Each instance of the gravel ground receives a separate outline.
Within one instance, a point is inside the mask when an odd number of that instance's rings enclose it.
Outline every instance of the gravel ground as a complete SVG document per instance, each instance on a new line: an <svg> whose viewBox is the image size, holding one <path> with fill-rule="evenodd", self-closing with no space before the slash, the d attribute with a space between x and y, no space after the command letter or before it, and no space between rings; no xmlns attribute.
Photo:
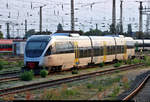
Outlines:
<svg viewBox="0 0 150 102"><path fill-rule="evenodd" d="M35 78L31 81L20 81L22 80L17 81L13 81L5 83L1 83L0 85L0 89L2 89L14 87L19 86L26 85L34 83L42 82L46 81L51 80L59 79L71 76L76 76L76 74L74 75L70 72L60 72L58 75L58 73L51 75L47 76L49 77L43 78ZM79 70L79 74L92 73L90 72L100 71L113 68L113 66L106 66L102 68L101 67L95 68L91 68L83 70Z"/></svg>
<svg viewBox="0 0 150 102"><path fill-rule="evenodd" d="M134 87L138 86L138 85L141 81L143 78L144 77L138 77L144 74L144 76L146 76L145 73L150 73L150 69L148 68L143 68L145 67L136 69L123 72L119 73L119 74L124 76L124 77L128 79L129 82L131 82L130 85L130 89L128 90L127 91L121 88L120 92L118 93L120 94L116 99L115 97L115 101L117 99L118 100L122 100L126 95L127 94L132 91ZM114 86L120 86L116 84L117 85L112 85L112 87L109 88L111 89L108 89L100 94L101 95L101 99L104 100L111 100L113 99L109 98L109 94L111 93L113 88L114 88ZM99 100L97 95L96 95L94 96L89 100Z"/></svg>
<svg viewBox="0 0 150 102"><path fill-rule="evenodd" d="M119 83L115 83L110 87L103 92L99 92L96 90L92 90L94 89L88 90L86 88L85 91L82 91L85 89L81 89L86 87L84 87L82 86L87 84L85 83L90 83L90 81L97 80L104 80L111 77L112 78L117 76L120 75L127 78L131 83L131 88L127 91L126 91L121 87L119 88L121 88L119 92L120 95L117 98L119 100L123 99L126 95L127 94L133 90L133 88L135 88L140 82L140 80L142 80L146 74L150 73L150 69L147 67L148 68L142 67L140 68L131 70L122 72L115 73L110 76L107 75L95 77L96 78L87 79L83 81L79 81L73 82L68 85L68 89L69 88L75 87L78 88L82 94L81 93L80 99L86 100L84 99L93 100L100 100L98 99L105 100L112 100L109 95L112 93L114 86L118 86L121 84ZM57 77L56 76L49 78L45 78L43 79L41 78L33 81L47 80L55 77L56 78L61 78L59 77L65 76L66 73L62 73L62 74L57 76ZM21 93L23 94L19 94L15 95L15 99L24 100L25 98L25 93ZM36 97L39 95L40 92L40 95L43 89L40 90L35 91L31 92L34 93L35 97ZM88 72L95 71L99 68L92 68L94 69L87 69L90 71ZM61 86L56 86L58 87L53 87L55 90L55 88L57 89L63 87ZM79 73L85 73L86 71L84 70ZM28 83L26 82L21 82L23 83L19 83L22 84ZM79 99L79 95L78 97L72 99ZM81 86L81 88L80 90L78 87ZM45 89L48 90L52 88L50 88ZM28 84L32 82L34 81L29 82ZM103 69L102 67L101 71ZM68 74L71 75L71 74L72 73ZM18 83L15 84L18 85ZM9 85L12 86L12 84ZM89 94L90 96L90 97L88 96ZM87 96L88 98L85 97ZM114 98L116 99L116 97ZM38 98L36 98L34 98L36 99Z"/></svg>

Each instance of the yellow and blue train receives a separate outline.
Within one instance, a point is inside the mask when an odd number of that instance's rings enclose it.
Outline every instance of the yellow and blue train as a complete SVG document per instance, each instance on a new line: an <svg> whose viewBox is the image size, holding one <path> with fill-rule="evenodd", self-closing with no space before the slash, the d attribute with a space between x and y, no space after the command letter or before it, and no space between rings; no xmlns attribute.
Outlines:
<svg viewBox="0 0 150 102"><path fill-rule="evenodd" d="M77 33L55 33L51 35L34 35L30 37L27 41L25 48L24 59L24 64L23 71L26 70L31 70L31 69L35 71L35 73L39 73L41 69L45 68L49 71L56 71L67 70L71 68L76 67L85 66L91 64L98 64L104 62L110 62L114 60L127 60L127 59L132 57L135 55L134 44L134 40L130 37L125 37L120 35L118 36L81 36Z"/></svg>

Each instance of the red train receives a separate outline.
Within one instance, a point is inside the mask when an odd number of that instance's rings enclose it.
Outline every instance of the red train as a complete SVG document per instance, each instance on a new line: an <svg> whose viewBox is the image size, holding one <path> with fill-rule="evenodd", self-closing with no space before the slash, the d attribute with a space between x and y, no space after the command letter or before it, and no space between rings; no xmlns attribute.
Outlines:
<svg viewBox="0 0 150 102"><path fill-rule="evenodd" d="M13 50L13 46L12 48L13 42L13 40L11 39L0 39L0 52L12 52Z"/></svg>
<svg viewBox="0 0 150 102"><path fill-rule="evenodd" d="M0 39L0 53L10 53L16 55L23 55L24 53L24 48L26 43L26 39Z"/></svg>

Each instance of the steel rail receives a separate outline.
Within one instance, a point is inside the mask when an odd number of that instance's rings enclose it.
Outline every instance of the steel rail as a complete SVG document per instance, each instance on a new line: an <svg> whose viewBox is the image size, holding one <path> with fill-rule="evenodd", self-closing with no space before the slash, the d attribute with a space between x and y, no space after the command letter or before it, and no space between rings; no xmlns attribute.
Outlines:
<svg viewBox="0 0 150 102"><path fill-rule="evenodd" d="M5 71L5 72L0 74L0 76L5 76L6 75L19 73L22 71L19 70L16 70L12 71Z"/></svg>
<svg viewBox="0 0 150 102"><path fill-rule="evenodd" d="M147 81L150 77L150 75L148 75L141 83L138 87L134 90L127 96L122 100L126 101L124 100L130 100L131 99L143 88Z"/></svg>
<svg viewBox="0 0 150 102"><path fill-rule="evenodd" d="M102 75L112 73L118 71L131 69L136 68L142 66L144 66L144 64L137 64L135 65L125 66L117 68L109 69L102 71L94 72L86 74L79 75L73 76L72 76L65 78L54 80L47 81L43 82L35 83L29 85L25 85L16 87L9 88L0 90L0 97L10 94L13 94L27 91L34 90L46 87L54 86L59 85L65 83L72 82L74 81L81 80L93 77Z"/></svg>

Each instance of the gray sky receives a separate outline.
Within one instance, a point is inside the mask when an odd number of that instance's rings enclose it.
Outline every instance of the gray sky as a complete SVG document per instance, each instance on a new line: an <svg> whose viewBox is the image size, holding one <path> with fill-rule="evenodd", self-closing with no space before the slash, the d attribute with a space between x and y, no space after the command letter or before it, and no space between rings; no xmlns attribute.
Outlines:
<svg viewBox="0 0 150 102"><path fill-rule="evenodd" d="M22 0L0 0L0 25L2 25L2 30L5 36L6 34L6 22L11 22L10 28L10 32L11 36L24 36L24 22L26 18L28 22L28 30L30 29L34 29L39 32L39 6L41 6L45 4L47 4L47 6L43 7L43 32L47 29L53 32L55 32L57 28L58 23L62 23L64 30L70 30L70 0ZM112 0L75 0L75 29L77 30L81 30L79 29L86 31L93 27L94 30L96 23L97 23L100 30L104 31L109 29L109 26L112 22L111 17L112 19ZM134 1L137 1L135 0L124 0L123 7L123 19L124 31L127 31L127 24L131 23L133 31L138 31L139 13L139 3ZM117 23L119 23L120 11L120 0L116 0L117 14ZM145 31L146 16L143 16L144 27L143 27ZM92 7L91 9L90 5L91 3L95 3ZM143 3L144 7L147 6L147 3ZM10 18L7 17L10 15Z"/></svg>

